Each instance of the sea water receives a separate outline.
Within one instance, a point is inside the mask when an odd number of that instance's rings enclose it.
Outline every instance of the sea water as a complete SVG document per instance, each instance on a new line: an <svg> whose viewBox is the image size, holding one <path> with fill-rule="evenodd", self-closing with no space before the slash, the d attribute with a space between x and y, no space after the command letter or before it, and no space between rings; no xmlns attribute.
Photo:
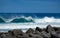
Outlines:
<svg viewBox="0 0 60 38"><path fill-rule="evenodd" d="M36 27L45 28L46 28L47 25L51 25L53 27L60 27L60 13L0 13L0 32L7 32L9 30L18 29L22 29L24 31L28 30L30 28L35 29Z"/></svg>

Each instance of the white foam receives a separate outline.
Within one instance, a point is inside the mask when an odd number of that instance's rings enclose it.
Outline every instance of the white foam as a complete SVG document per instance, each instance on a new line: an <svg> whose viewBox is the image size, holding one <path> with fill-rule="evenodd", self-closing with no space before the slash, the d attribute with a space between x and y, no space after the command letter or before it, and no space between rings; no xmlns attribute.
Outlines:
<svg viewBox="0 0 60 38"><path fill-rule="evenodd" d="M45 18L41 18L37 19L38 18L34 19L35 23L60 23L60 19L52 17L43 17Z"/></svg>
<svg viewBox="0 0 60 38"><path fill-rule="evenodd" d="M32 19L35 23L60 23L60 18L49 17L39 18L32 18L31 16L27 17L24 16L18 17L17 16L12 18L7 19L1 18L6 22L10 22L14 20L14 19L18 19L23 18L29 21L30 20Z"/></svg>
<svg viewBox="0 0 60 38"><path fill-rule="evenodd" d="M30 28L36 28L37 27L44 28L48 25L50 24L45 23L7 23L5 24L0 24L0 29L19 29ZM60 27L60 24L51 24L53 26Z"/></svg>
<svg viewBox="0 0 60 38"><path fill-rule="evenodd" d="M0 29L19 29L32 28L36 28L37 27L44 28L48 25L50 24L51 25L56 27L60 27L60 19L52 17L46 17L42 18L33 18L34 22L33 24L33 22L25 23L0 23ZM28 17L29 20L31 18L32 20L32 17ZM14 19L16 19L15 17ZM25 18L25 17L24 16L24 18ZM11 20L11 19L10 18L10 20ZM12 18L12 20L13 20L13 19Z"/></svg>

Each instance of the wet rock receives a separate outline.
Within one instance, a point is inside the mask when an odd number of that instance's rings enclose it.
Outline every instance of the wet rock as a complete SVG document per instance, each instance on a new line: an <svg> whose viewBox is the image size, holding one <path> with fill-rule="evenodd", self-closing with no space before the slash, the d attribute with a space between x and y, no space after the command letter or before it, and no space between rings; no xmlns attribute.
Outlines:
<svg viewBox="0 0 60 38"><path fill-rule="evenodd" d="M23 34L22 30L18 29L14 29L16 30L12 30L11 33L14 35L22 35Z"/></svg>
<svg viewBox="0 0 60 38"><path fill-rule="evenodd" d="M5 34L2 34L0 37L1 38L8 38L10 37Z"/></svg>
<svg viewBox="0 0 60 38"><path fill-rule="evenodd" d="M58 28L55 28L50 25L48 25L47 28L44 29L44 30L38 27L37 26L35 30L31 29L31 28L26 31L26 33L19 29L10 30L10 31L3 33L5 32L0 33L0 38L60 38L60 28L56 27Z"/></svg>
<svg viewBox="0 0 60 38"><path fill-rule="evenodd" d="M40 28L38 27L37 26L35 30L40 32L44 31Z"/></svg>
<svg viewBox="0 0 60 38"><path fill-rule="evenodd" d="M56 31L51 27L53 26L49 25L47 26L45 31L48 33L51 33Z"/></svg>
<svg viewBox="0 0 60 38"><path fill-rule="evenodd" d="M31 34L28 34L30 38L44 38L40 35L38 35L30 33Z"/></svg>
<svg viewBox="0 0 60 38"><path fill-rule="evenodd" d="M25 32L28 33L33 33L34 31L34 30L30 28Z"/></svg>
<svg viewBox="0 0 60 38"><path fill-rule="evenodd" d="M54 31L52 35L51 33L51 38L60 38L60 34L59 34L55 32L54 34Z"/></svg>
<svg viewBox="0 0 60 38"><path fill-rule="evenodd" d="M15 36L18 38L26 38L30 37L26 34L21 35Z"/></svg>
<svg viewBox="0 0 60 38"><path fill-rule="evenodd" d="M60 27L53 27L55 31L60 31Z"/></svg>
<svg viewBox="0 0 60 38"><path fill-rule="evenodd" d="M50 33L48 33L44 31L42 31L41 34L44 38L51 38L51 37Z"/></svg>
<svg viewBox="0 0 60 38"><path fill-rule="evenodd" d="M51 34L51 38L58 38L57 34L53 27L50 25L48 25L46 29L46 32Z"/></svg>
<svg viewBox="0 0 60 38"><path fill-rule="evenodd" d="M28 38L28 35L20 30L18 29L14 29L16 30L11 30L7 33L10 33L10 37L12 35L13 38Z"/></svg>
<svg viewBox="0 0 60 38"><path fill-rule="evenodd" d="M48 25L46 29L46 32L51 34L51 38L60 38L60 34L59 34L55 31L57 31L57 28L54 28L50 25Z"/></svg>
<svg viewBox="0 0 60 38"><path fill-rule="evenodd" d="M32 33L36 35L41 35L41 32L37 31L36 31Z"/></svg>

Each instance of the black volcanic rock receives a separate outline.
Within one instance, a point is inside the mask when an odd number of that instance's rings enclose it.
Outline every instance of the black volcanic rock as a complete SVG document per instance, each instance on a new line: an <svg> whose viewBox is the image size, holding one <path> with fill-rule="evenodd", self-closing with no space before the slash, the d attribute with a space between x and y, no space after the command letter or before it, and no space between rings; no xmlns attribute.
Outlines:
<svg viewBox="0 0 60 38"><path fill-rule="evenodd" d="M59 34L55 31L57 31L57 28L54 28L50 25L48 25L46 29L46 32L51 34L51 38L60 38L60 34Z"/></svg>
<svg viewBox="0 0 60 38"><path fill-rule="evenodd" d="M34 30L30 28L25 32L28 33L33 33L34 31Z"/></svg>
<svg viewBox="0 0 60 38"><path fill-rule="evenodd" d="M28 34L30 38L44 38L40 35L38 35L30 33L31 34Z"/></svg>
<svg viewBox="0 0 60 38"><path fill-rule="evenodd" d="M36 35L41 35L41 32L37 31L36 31L32 33Z"/></svg>
<svg viewBox="0 0 60 38"><path fill-rule="evenodd" d="M47 26L45 31L49 33L54 32L55 32L55 31L51 25L49 25Z"/></svg>
<svg viewBox="0 0 60 38"><path fill-rule="evenodd" d="M60 38L60 33L54 32L52 33L51 34L51 38Z"/></svg>
<svg viewBox="0 0 60 38"><path fill-rule="evenodd" d="M0 38L60 38L60 29L59 31L60 28L56 27L58 28L55 28L50 25L48 25L43 31L41 28L37 27L36 28L34 31L32 28L30 28L25 32L27 33L24 32L20 29L8 30L10 31L3 33L5 32L0 32ZM58 30L57 31L57 29L58 29Z"/></svg>
<svg viewBox="0 0 60 38"><path fill-rule="evenodd" d="M44 38L51 38L51 34L44 31L42 31L41 34Z"/></svg>
<svg viewBox="0 0 60 38"><path fill-rule="evenodd" d="M60 31L60 27L53 27L55 31Z"/></svg>
<svg viewBox="0 0 60 38"><path fill-rule="evenodd" d="M28 35L20 30L21 29L16 29L8 32L11 33L12 33L12 38L14 35L14 38L28 38Z"/></svg>
<svg viewBox="0 0 60 38"><path fill-rule="evenodd" d="M8 31L10 32L14 35L20 35L25 34L21 31L23 30L17 29L13 29L15 30Z"/></svg>
<svg viewBox="0 0 60 38"><path fill-rule="evenodd" d="M15 37L20 38L29 38L29 36L28 35L24 33L23 35L18 35Z"/></svg>
<svg viewBox="0 0 60 38"><path fill-rule="evenodd" d="M35 30L41 32L44 30L38 27L37 26Z"/></svg>

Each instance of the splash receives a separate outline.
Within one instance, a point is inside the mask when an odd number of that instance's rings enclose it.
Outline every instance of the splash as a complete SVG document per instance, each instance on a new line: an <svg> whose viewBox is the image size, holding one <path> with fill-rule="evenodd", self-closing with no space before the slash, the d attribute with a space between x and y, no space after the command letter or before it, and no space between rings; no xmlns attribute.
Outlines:
<svg viewBox="0 0 60 38"><path fill-rule="evenodd" d="M11 18L7 19L3 18L0 18L0 23L26 23L30 22L35 23L60 23L60 18L49 17L39 18L34 18L30 16L26 17L25 16L17 17L18 16Z"/></svg>
<svg viewBox="0 0 60 38"><path fill-rule="evenodd" d="M7 29L7 31L10 30L15 29L19 29L26 30L30 28L34 28L33 29L37 27L44 28L48 25L50 24L51 25L56 27L60 27L60 18L49 17L39 18L34 18L30 16L28 17L23 16L19 17L14 17L9 19L1 18L0 19L0 29L1 31L5 32ZM3 30L4 30L4 31L3 31Z"/></svg>
<svg viewBox="0 0 60 38"><path fill-rule="evenodd" d="M34 19L35 23L60 23L60 19L52 17L43 17L45 18L40 18L36 19L38 18Z"/></svg>

